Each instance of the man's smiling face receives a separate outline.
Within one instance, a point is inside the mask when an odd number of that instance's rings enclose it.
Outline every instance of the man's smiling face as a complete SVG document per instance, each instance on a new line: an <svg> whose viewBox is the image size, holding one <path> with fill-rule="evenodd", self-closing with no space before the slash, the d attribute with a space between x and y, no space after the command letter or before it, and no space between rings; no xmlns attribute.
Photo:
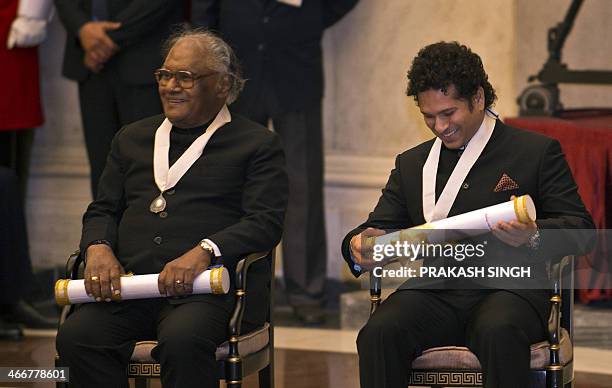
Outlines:
<svg viewBox="0 0 612 388"><path fill-rule="evenodd" d="M450 85L446 91L431 89L418 93L418 105L423 116L426 124L436 136L440 138L446 147L450 149L457 149L465 145L473 136L476 133L482 122L484 117L484 102L483 89L479 88L476 94L472 99L471 105L467 99L460 98L456 98L457 92L454 85Z"/></svg>
<svg viewBox="0 0 612 388"><path fill-rule="evenodd" d="M192 40L186 39L176 43L169 52L162 67L173 72L182 71L188 71L196 76L192 88L182 88L174 77L164 84L160 83L158 88L164 112L172 124L181 128L189 128L201 125L211 120L226 100L227 96L227 88L220 85L224 81L222 76L209 66L211 60L210 55L203 55L196 45Z"/></svg>

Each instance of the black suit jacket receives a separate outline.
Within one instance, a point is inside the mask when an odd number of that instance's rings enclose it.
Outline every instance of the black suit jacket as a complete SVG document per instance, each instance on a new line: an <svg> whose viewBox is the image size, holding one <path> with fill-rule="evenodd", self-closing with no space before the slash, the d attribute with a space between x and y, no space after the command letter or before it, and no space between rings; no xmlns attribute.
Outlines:
<svg viewBox="0 0 612 388"><path fill-rule="evenodd" d="M548 307L548 284L541 282L547 278L546 262L571 254L582 254L591 249L594 243L594 225L577 192L577 188L558 141L535 133L508 127L498 120L491 138L466 178L449 213L449 217L507 201L511 195L530 195L535 202L537 213L537 223L542 235L539 249L534 251L526 247L513 248L490 235L482 238L488 241L486 265L529 265L534 272L534 280L521 280L524 288L511 290L529 300L546 323ZM433 143L432 139L399 155L378 203L366 222L347 234L342 244L342 253L355 276L359 276L350 257L350 239L368 227L388 230L407 228L425 223L422 206L422 169ZM499 192L493 192L503 173L511 177L518 185L516 189ZM500 288L500 280L477 281L480 286Z"/></svg>
<svg viewBox="0 0 612 388"><path fill-rule="evenodd" d="M249 105L261 98L261 93L264 83L268 82L275 89L282 111L291 111L320 103L323 93L323 68L321 40L324 29L335 23L355 5L358 0L303 0L301 8L280 3L275 0L195 0L192 4L192 20L195 25L209 28L219 31L224 39L234 48L243 67L245 78L248 80L240 97L235 103L240 111L246 111Z"/></svg>
<svg viewBox="0 0 612 388"><path fill-rule="evenodd" d="M118 22L122 24L120 28L108 32L109 37L119 46L119 50L105 65L103 71L115 71L122 81L132 85L151 84L156 83L152 72L161 66L163 59L160 51L162 42L170 35L172 26L183 21L183 9L181 0L108 0L109 21ZM78 81L84 81L90 73L83 63L84 51L78 38L78 32L82 25L92 20L91 0L54 0L58 15L66 29L67 35L63 67L63 76Z"/></svg>
<svg viewBox="0 0 612 388"><path fill-rule="evenodd" d="M118 258L125 270L140 274L161 272L165 264L193 248L201 239L208 238L217 244L223 255L222 262L230 271L233 286L236 260L245 254L273 249L280 239L288 192L287 176L284 167L284 156L278 136L273 132L237 115L232 115L232 121L217 130L206 146L203 155L196 161L173 189L165 194L167 218L149 212L149 204L159 193L153 175L154 133L165 117L158 115L131 124L121 129L114 138L106 166L101 178L97 197L89 206L84 216L81 248L83 252L91 241L102 239L110 241ZM254 322L262 322L265 318L268 296L266 286L270 276L269 263L257 264L249 274L250 284L255 287L250 289L245 319ZM186 300L209 298L231 309L233 295L226 296L197 295L173 301L178 304Z"/></svg>

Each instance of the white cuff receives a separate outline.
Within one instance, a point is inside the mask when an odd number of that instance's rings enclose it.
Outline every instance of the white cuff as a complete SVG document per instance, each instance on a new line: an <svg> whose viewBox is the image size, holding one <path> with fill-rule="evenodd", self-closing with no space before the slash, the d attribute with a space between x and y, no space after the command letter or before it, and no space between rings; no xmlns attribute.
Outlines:
<svg viewBox="0 0 612 388"><path fill-rule="evenodd" d="M215 254L216 257L218 258L222 256L221 252L217 245L212 241L209 239L205 239L202 241L204 241L211 245Z"/></svg>
<svg viewBox="0 0 612 388"><path fill-rule="evenodd" d="M37 19L45 21L50 21L53 15L53 0L19 0L18 15L21 16L33 19Z"/></svg>

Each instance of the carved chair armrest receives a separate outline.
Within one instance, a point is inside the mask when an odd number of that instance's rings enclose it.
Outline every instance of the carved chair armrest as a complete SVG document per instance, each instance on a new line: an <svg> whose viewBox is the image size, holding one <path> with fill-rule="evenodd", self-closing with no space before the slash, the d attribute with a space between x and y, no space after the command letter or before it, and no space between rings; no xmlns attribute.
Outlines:
<svg viewBox="0 0 612 388"><path fill-rule="evenodd" d="M229 324L230 343L232 338L236 338L240 335L242 319L246 305L247 275L251 265L270 256L271 251L266 252L259 252L250 254L239 261L236 267L236 279L235 283L236 289L235 293L236 299L236 303Z"/></svg>
<svg viewBox="0 0 612 388"><path fill-rule="evenodd" d="M79 279L79 273L81 264L84 264L84 259L79 249L77 249L70 255L66 263L65 270L65 278L70 279Z"/></svg>
<svg viewBox="0 0 612 388"><path fill-rule="evenodd" d="M548 340L550 344L550 365L554 367L560 366L560 345L562 321L568 322L567 329L570 334L570 339L572 330L571 323L571 311L573 307L573 278L573 256L566 256L558 261L551 264L550 277L552 281L551 310L548 322ZM570 280L569 289L565 290L568 295L564 295L564 286L569 287L563 284L564 278L564 271L570 270ZM569 305L564 305L563 301L564 297L569 301Z"/></svg>

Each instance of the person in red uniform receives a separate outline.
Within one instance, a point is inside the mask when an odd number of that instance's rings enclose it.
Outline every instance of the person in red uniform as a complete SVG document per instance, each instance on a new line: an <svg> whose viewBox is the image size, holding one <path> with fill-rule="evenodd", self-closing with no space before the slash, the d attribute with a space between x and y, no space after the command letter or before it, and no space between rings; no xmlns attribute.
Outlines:
<svg viewBox="0 0 612 388"><path fill-rule="evenodd" d="M0 227L0 338L10 338L17 339L21 337L20 325L31 327L55 327L55 321L42 316L22 299L30 292L34 282L28 249L28 243L23 208L23 201L25 197L30 154L34 129L44 123L40 99L38 56L37 47L46 37L46 26L51 14L52 6L51 0L0 0L0 72L3 76L3 91L0 95L0 217L3 221Z"/></svg>

